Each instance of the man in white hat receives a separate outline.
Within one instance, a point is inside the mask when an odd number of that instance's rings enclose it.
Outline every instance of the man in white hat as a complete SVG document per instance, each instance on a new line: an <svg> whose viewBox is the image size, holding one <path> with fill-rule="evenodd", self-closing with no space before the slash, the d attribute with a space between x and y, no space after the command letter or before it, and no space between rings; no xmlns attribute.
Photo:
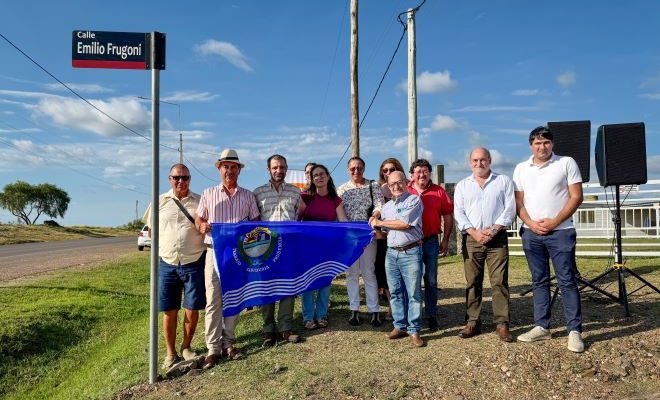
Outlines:
<svg viewBox="0 0 660 400"><path fill-rule="evenodd" d="M215 267L215 255L212 249L211 230L211 223L236 223L241 221L258 219L260 215L254 195L251 191L237 186L238 178L244 165L240 162L236 151L232 149L224 149L215 164L219 171L221 179L221 184L204 190L197 211L196 226L201 233L206 235L204 241L209 250L205 266L206 294L206 302L205 329L208 352L202 368L207 369L213 368L223 355L230 360L235 360L243 357L244 353L238 348L234 346L236 340L235 333L235 328L238 321L238 316L224 318L222 312L222 304L220 278Z"/></svg>

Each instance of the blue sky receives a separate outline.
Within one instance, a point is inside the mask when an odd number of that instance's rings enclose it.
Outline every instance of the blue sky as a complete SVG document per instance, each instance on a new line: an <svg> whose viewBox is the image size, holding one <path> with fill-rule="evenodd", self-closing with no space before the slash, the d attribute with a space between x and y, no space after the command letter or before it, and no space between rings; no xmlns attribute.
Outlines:
<svg viewBox="0 0 660 400"><path fill-rule="evenodd" d="M335 166L350 139L349 31L348 0L308 1L178 2L148 1L82 2L5 2L0 17L0 32L53 74L110 115L144 135L150 136L150 104L135 97L151 95L150 71L71 68L71 31L78 29L127 32L161 31L167 35L167 69L161 73L161 99L180 105L161 105L161 143L177 148L179 130L184 136L184 156L194 165L192 189L197 192L220 181L213 164L223 147L235 148L246 165L238 183L251 190L266 181L265 159L276 151L288 157L290 168L301 168L308 160ZM470 148L481 144L493 150L495 170L510 174L516 163L530 156L525 137L531 129L548 121L591 120L593 133L600 124L645 121L649 179L660 177L660 44L657 25L660 3L645 1L557 1L553 2L428 0L417 14L417 50L419 153L435 164L445 164L447 181L457 181L469 173L466 158ZM140 217L150 199L151 144L103 116L71 94L2 39L0 43L0 188L18 179L34 183L50 182L68 191L72 199L63 224L118 226L134 218L136 201ZM361 131L361 154L367 163L367 177L376 178L379 163L390 155L406 161L407 103L407 42L405 38ZM395 15L417 5L417 1L360 0L360 112L364 113L403 30ZM167 190L167 168L178 159L178 153L161 147L161 191ZM337 184L348 179L344 160L333 174ZM0 209L0 222L16 221L12 214ZM592 167L592 182L598 180Z"/></svg>

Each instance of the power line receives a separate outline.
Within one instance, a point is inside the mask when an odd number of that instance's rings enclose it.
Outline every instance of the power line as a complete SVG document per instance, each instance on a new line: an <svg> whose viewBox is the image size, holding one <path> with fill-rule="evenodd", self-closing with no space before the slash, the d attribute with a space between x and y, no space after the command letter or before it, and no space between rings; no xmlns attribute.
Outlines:
<svg viewBox="0 0 660 400"><path fill-rule="evenodd" d="M383 82L397 53L399 49L408 27L406 23L402 21L401 16L406 14L410 11L405 11L398 14L397 17L398 22L403 26L403 30L400 38L395 50L392 55L385 71L374 94L366 111L362 118L359 127L360 129L373 104L379 92ZM347 152L351 145L350 140L341 157L332 169L331 173L333 172L345 157ZM423 0L419 5L412 9L412 12L415 13L425 4L426 0Z"/></svg>
<svg viewBox="0 0 660 400"><path fill-rule="evenodd" d="M205 174L192 163L188 158L184 156L184 160L191 166L192 166L194 170L195 170L201 175L208 180L214 183L218 182L217 181L209 177Z"/></svg>
<svg viewBox="0 0 660 400"><path fill-rule="evenodd" d="M321 112L319 116L319 126L322 121L325 109L328 94L331 81L340 41L342 34L346 18L347 13L346 11L351 0L346 0L344 9L342 13L342 18L339 31L337 36L335 48L331 64L331 66L322 103Z"/></svg>
<svg viewBox="0 0 660 400"><path fill-rule="evenodd" d="M147 196L149 196L149 194L131 188L127 186L110 182L97 177L74 168L64 164L60 164L64 167L72 171L108 185L115 187L115 186L127 190ZM42 158L39 154L23 149L11 142L4 139L5 138L0 137L0 142L12 147L21 152L27 154Z"/></svg>

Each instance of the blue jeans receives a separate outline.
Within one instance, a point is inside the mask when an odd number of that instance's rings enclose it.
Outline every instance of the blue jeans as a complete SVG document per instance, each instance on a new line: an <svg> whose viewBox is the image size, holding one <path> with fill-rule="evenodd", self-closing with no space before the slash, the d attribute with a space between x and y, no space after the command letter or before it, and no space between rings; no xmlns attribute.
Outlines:
<svg viewBox="0 0 660 400"><path fill-rule="evenodd" d="M158 276L158 294L159 311L179 310L181 307L182 293L183 291L183 308L190 310L200 310L206 308L205 283L204 269L206 254L205 250L198 260L188 264L180 265L169 264L160 257Z"/></svg>
<svg viewBox="0 0 660 400"><path fill-rule="evenodd" d="M389 248L387 250L385 266L388 285L390 289L391 297L390 301L394 327L402 331L406 331L410 334L420 333L421 327L422 301L421 284L423 271L422 256L422 251L421 247L416 247L405 251L399 251Z"/></svg>
<svg viewBox="0 0 660 400"><path fill-rule="evenodd" d="M537 235L529 229L524 228L521 230L523 247L532 276L533 286L534 320L536 325L548 329L550 325L551 310L550 305L550 271L549 260L552 259L557 282L561 292L567 331L582 331L582 324L581 301L576 279L577 273L577 268L575 259L576 233L575 229L565 229L555 230L546 235Z"/></svg>
<svg viewBox="0 0 660 400"><path fill-rule="evenodd" d="M423 278L425 287L424 292L425 314L427 318L435 318L437 313L438 292L437 289L438 262L438 256L440 248L439 240L437 235L435 235L424 239L422 247L423 251L424 277Z"/></svg>
<svg viewBox="0 0 660 400"><path fill-rule="evenodd" d="M331 289L331 285L329 285L318 289L302 293L301 298L303 319L304 321L315 320L319 320L327 317Z"/></svg>

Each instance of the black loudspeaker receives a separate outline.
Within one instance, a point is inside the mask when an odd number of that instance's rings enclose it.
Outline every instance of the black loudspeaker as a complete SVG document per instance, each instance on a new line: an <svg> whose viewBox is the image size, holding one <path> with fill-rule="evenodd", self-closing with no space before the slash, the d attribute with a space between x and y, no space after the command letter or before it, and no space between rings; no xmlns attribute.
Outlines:
<svg viewBox="0 0 660 400"><path fill-rule="evenodd" d="M646 156L645 127L644 123L628 123L622 124L603 125L598 128L595 149L595 164L601 186L643 184L647 182L647 167Z"/></svg>
<svg viewBox="0 0 660 400"><path fill-rule="evenodd" d="M584 183L590 181L590 152L591 124L590 120L580 121L548 122L548 127L553 135L553 150L554 154L562 156L569 156L575 160L578 166Z"/></svg>

